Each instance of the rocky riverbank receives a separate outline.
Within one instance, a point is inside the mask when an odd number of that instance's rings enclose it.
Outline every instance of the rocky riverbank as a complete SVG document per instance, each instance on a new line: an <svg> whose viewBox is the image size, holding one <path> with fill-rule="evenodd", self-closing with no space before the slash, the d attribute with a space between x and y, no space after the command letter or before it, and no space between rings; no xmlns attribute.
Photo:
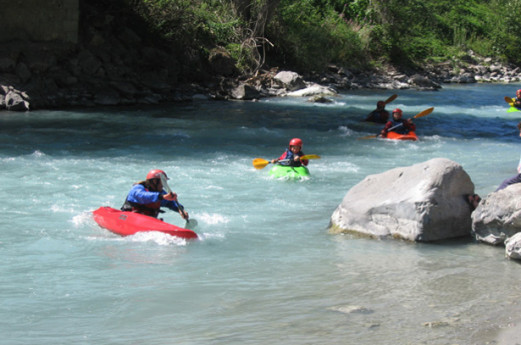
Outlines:
<svg viewBox="0 0 521 345"><path fill-rule="evenodd" d="M246 100L285 96L299 89L314 87L318 95L325 90L382 89L407 89L432 90L439 89L445 83L461 83L492 82L505 83L521 81L520 68L515 66L502 64L490 58L482 58L471 52L450 62L429 66L417 71L401 71L391 66L378 69L361 71L342 66L331 65L322 73L308 73L294 78L290 85L275 77L280 71L276 68L260 71L254 76L239 76L232 58L222 49L217 48L204 58L193 52L161 42L144 29L145 24L139 23L139 19L132 16L101 14L94 8L85 7L83 11L80 44L12 42L3 44L0 53L0 110L23 111L34 109L56 109L69 107L114 106L186 101L190 101L195 94L203 94L212 99L219 100L237 99Z"/></svg>
<svg viewBox="0 0 521 345"><path fill-rule="evenodd" d="M104 42L113 48L105 50L88 45L75 47L51 46L47 44L31 45L19 44L4 51L0 57L0 109L15 111L25 111L31 109L128 105L186 101L190 101L194 94L203 94L212 99L219 100L239 99L244 100L285 96L294 91L316 85L323 86L315 92L320 96L325 88L336 91L359 89L404 89L433 90L441 88L443 83L465 83L488 82L507 83L520 81L519 67L504 65L490 59L481 59L469 53L470 62L453 67L448 64L429 67L422 71L402 72L393 68L365 71L352 71L345 67L330 65L325 73L312 73L302 76L288 84L277 79L278 69L265 70L250 78L233 76L233 61L223 53L216 59L207 61L207 70L214 71L190 83L178 79L180 64L175 61L170 61L168 52L151 46L129 51L125 46L141 43L139 37L129 30L116 42Z"/></svg>

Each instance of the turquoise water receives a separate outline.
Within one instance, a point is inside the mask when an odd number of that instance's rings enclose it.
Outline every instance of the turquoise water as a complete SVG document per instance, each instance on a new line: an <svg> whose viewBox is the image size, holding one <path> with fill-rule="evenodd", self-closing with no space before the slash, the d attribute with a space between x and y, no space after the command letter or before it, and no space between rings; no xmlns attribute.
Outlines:
<svg viewBox="0 0 521 345"><path fill-rule="evenodd" d="M460 163L470 175L479 194L491 193L502 180L515 174L521 146L516 127L521 113L508 113L503 97L512 96L521 84L446 86L440 92L394 91L358 91L339 95L333 104L311 104L302 99L284 98L245 103L197 101L193 104L122 109L90 109L0 114L0 151L2 194L0 252L1 269L0 344L315 344L482 344L498 338L498 331L509 328L515 320L521 294L519 265L504 258L504 249L462 240L433 244L418 244L389 240L382 241L327 234L328 219L349 189L368 175L442 156ZM172 180L168 181L191 216L198 221L199 242L187 242L157 232L121 238L97 226L90 213L102 204L119 208L133 182L141 180L151 168L164 169ZM400 96L387 108L402 107L406 118L434 105L434 113L416 120L418 143L358 138L379 132L381 126L360 122L378 101L394 93ZM311 179L298 182L270 179L267 169L254 170L252 158L277 158L293 136L304 139L303 152L323 156L310 162ZM183 226L182 218L172 212L163 214L166 221Z"/></svg>

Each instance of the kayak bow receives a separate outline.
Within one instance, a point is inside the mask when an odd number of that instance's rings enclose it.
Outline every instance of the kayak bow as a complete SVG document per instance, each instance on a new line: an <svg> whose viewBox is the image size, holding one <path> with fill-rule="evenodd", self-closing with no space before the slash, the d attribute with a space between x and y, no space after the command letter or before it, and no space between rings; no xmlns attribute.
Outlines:
<svg viewBox="0 0 521 345"><path fill-rule="evenodd" d="M134 235L138 232L155 231L162 232L174 236L186 239L197 239L198 237L194 231L176 226L165 222L159 219L134 212L121 211L107 206L103 206L92 212L94 219L99 226L119 235L124 236Z"/></svg>

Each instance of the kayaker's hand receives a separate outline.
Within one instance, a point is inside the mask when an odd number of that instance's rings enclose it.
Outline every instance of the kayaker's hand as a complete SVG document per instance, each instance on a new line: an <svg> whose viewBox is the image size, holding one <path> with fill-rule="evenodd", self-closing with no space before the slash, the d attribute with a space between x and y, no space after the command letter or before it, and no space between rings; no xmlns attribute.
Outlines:
<svg viewBox="0 0 521 345"><path fill-rule="evenodd" d="M275 159L271 160L271 163L274 164L278 162L278 159Z"/></svg>
<svg viewBox="0 0 521 345"><path fill-rule="evenodd" d="M177 194L172 192L164 195L163 194L163 199L170 201L177 201Z"/></svg>
<svg viewBox="0 0 521 345"><path fill-rule="evenodd" d="M295 156L294 161L299 161L300 160L300 156Z"/></svg>
<svg viewBox="0 0 521 345"><path fill-rule="evenodd" d="M190 219L189 218L189 216L187 212L183 209L179 209L179 212L182 218L186 220Z"/></svg>
<svg viewBox="0 0 521 345"><path fill-rule="evenodd" d="M407 119L407 123L412 124L413 123L412 118L408 118L410 119Z"/></svg>

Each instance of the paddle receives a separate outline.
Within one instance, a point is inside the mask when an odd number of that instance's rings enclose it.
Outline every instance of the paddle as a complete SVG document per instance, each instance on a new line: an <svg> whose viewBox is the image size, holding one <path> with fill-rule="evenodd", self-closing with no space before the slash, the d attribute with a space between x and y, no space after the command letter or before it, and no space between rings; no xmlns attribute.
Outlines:
<svg viewBox="0 0 521 345"><path fill-rule="evenodd" d="M261 158L255 158L252 163L256 170L262 169L272 162ZM312 154L309 155L304 155L300 157L301 160L318 159L322 158L318 155ZM286 160L281 160L284 161L288 161Z"/></svg>
<svg viewBox="0 0 521 345"><path fill-rule="evenodd" d="M414 119L426 116L433 112L434 108L435 107L432 107L427 109L415 115L413 118ZM367 139L376 138L381 134L376 134L378 135L371 135L359 138L357 139ZM388 131L390 131L403 125L401 122L400 124L390 128Z"/></svg>
<svg viewBox="0 0 521 345"><path fill-rule="evenodd" d="M516 112L520 110L515 106L514 105L514 100L511 98L507 96L504 97L506 103L507 102L510 106L510 108L506 111L509 112Z"/></svg>
<svg viewBox="0 0 521 345"><path fill-rule="evenodd" d="M383 102L386 104L387 104L391 102L397 98L398 96L397 94L393 94L393 95L388 98L388 99Z"/></svg>
<svg viewBox="0 0 521 345"><path fill-rule="evenodd" d="M197 221L194 219L189 219L189 217L187 217L186 219L185 217L186 223L185 228L189 229L194 227L197 226ZM161 181L164 188L166 189L167 193L173 193L167 182L166 178L162 173L161 176ZM181 210L184 214L184 207L181 205L176 201L174 201L180 211Z"/></svg>

